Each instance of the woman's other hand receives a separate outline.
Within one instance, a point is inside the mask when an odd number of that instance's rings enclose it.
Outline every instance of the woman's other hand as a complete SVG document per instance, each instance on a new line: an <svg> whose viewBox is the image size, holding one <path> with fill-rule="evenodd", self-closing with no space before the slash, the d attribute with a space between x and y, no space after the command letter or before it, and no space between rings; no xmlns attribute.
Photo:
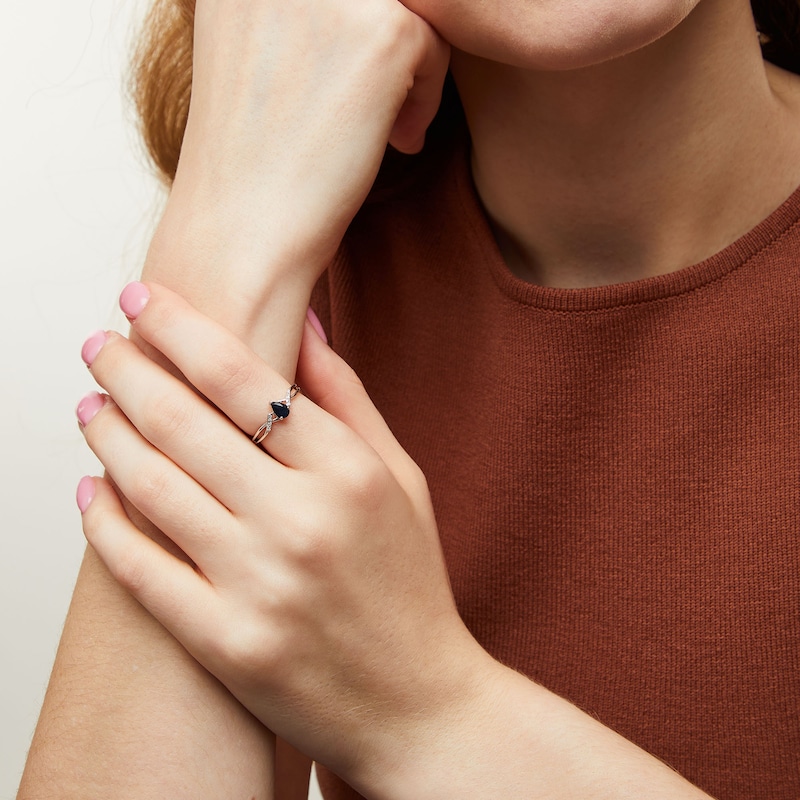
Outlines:
<svg viewBox="0 0 800 800"><path fill-rule="evenodd" d="M126 308L139 335L168 358L208 402L142 354L134 344L117 333L97 334L84 352L95 378L113 399L95 393L78 411L87 441L123 494L193 561L192 567L148 539L130 521L109 481L85 478L79 493L86 537L116 578L268 727L362 788L400 768L416 748L435 747L443 729L481 689L492 662L461 623L450 590L426 483L418 468L393 437L354 374L306 323L297 375L304 388L259 447L250 438L278 402L287 399L288 382L221 326L209 320L172 292L156 284L136 284L125 294L138 302Z"/></svg>
<svg viewBox="0 0 800 800"><path fill-rule="evenodd" d="M145 278L160 281L168 274L170 284L191 300L195 291L184 291L184 284L204 284L204 297L218 289L227 301L258 307L274 288L273 276L290 274L310 286L329 262L377 174L388 142L405 153L420 149L426 129L437 110L449 60L449 47L426 22L395 0L259 0L198 0L195 17L194 73L189 116L176 179L145 270Z"/></svg>

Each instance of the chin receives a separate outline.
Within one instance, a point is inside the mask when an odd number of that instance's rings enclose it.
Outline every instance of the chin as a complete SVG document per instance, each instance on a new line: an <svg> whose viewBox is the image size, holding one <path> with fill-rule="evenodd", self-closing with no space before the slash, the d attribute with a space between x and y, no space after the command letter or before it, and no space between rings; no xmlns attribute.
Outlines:
<svg viewBox="0 0 800 800"><path fill-rule="evenodd" d="M404 4L432 24L447 41L457 49L478 57L518 67L543 70L567 70L587 67L625 55L648 45L669 33L685 19L701 0L498 0L486 5L470 0L404 0Z"/></svg>

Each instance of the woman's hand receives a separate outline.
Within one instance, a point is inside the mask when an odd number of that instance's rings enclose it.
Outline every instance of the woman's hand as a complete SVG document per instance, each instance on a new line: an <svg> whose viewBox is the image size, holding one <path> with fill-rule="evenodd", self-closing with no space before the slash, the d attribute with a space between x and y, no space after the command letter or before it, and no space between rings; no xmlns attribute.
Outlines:
<svg viewBox="0 0 800 800"><path fill-rule="evenodd" d="M237 339L162 286L136 284L125 296L139 298L133 329L174 364L209 402L142 354L135 344L117 334L96 334L83 349L95 377L114 399L95 394L80 403L79 416L88 442L123 493L191 559L191 565L153 542L129 520L112 485L103 478L84 478L78 492L86 536L115 577L265 725L342 776L365 796L383 800L466 797L709 799L666 766L565 701L491 659L466 630L457 613L449 587L426 484L420 472L392 436L353 373L306 323L297 375L305 391L292 398L287 417L283 413L289 383ZM250 439L270 412L280 417L260 448Z"/></svg>
<svg viewBox="0 0 800 800"><path fill-rule="evenodd" d="M190 109L177 175L142 271L143 278L169 287L244 340L285 375L294 370L303 318L314 284L330 262L376 176L388 142L405 152L417 149L438 107L449 60L449 47L425 21L394 0L196 0L194 68Z"/></svg>
<svg viewBox="0 0 800 800"><path fill-rule="evenodd" d="M162 286L137 284L126 294L141 298L133 329L164 355L209 402L142 354L134 344L116 333L97 334L83 350L95 378L113 399L96 394L81 403L78 414L87 440L122 493L191 559L193 567L155 544L129 521L111 484L101 478L84 478L79 494L86 536L114 576L268 727L362 788L402 767L413 750L435 747L447 726L479 691L492 662L465 629L454 606L425 479L393 437L354 374L306 323L297 377L304 390L290 401L289 415L275 424L260 448L250 438L272 410L269 402L285 400L289 384L231 334Z"/></svg>
<svg viewBox="0 0 800 800"><path fill-rule="evenodd" d="M374 181L388 142L406 153L418 150L438 106L449 59L449 48L428 24L396 0L244 0L196 0L193 94L179 167L164 218L155 238L144 277L158 280L181 273L189 284L199 281L208 289L224 290L227 299L239 297L257 307L272 290L272 274L293 275L310 286L328 263ZM178 281L183 296L191 296Z"/></svg>

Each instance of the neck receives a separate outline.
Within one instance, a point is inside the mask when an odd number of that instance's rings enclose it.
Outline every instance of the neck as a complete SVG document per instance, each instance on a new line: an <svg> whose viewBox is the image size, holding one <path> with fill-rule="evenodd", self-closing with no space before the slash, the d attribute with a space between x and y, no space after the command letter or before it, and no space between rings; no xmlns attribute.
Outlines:
<svg viewBox="0 0 800 800"><path fill-rule="evenodd" d="M452 65L472 137L473 176L507 264L517 276L541 285L574 288L624 282L675 271L711 256L747 232L785 200L800 181L800 92L796 78L763 63L747 0L704 0L682 24L658 42L627 56L589 68L565 72L527 71L455 52Z"/></svg>

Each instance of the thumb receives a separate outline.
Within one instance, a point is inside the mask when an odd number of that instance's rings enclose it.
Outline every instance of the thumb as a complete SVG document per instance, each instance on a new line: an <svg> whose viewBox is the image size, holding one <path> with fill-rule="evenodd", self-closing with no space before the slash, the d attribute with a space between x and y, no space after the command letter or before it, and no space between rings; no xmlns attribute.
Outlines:
<svg viewBox="0 0 800 800"><path fill-rule="evenodd" d="M414 82L393 126L388 142L401 153L411 154L419 152L424 144L425 132L438 111L450 58L450 47L432 28L428 27L425 53L419 68L414 77Z"/></svg>
<svg viewBox="0 0 800 800"><path fill-rule="evenodd" d="M374 449L400 482L405 486L403 478L418 467L397 441L380 413L372 402L365 388L353 369L327 345L310 321L306 318L300 349L297 368L297 381L305 395L324 410L344 423L362 438Z"/></svg>

